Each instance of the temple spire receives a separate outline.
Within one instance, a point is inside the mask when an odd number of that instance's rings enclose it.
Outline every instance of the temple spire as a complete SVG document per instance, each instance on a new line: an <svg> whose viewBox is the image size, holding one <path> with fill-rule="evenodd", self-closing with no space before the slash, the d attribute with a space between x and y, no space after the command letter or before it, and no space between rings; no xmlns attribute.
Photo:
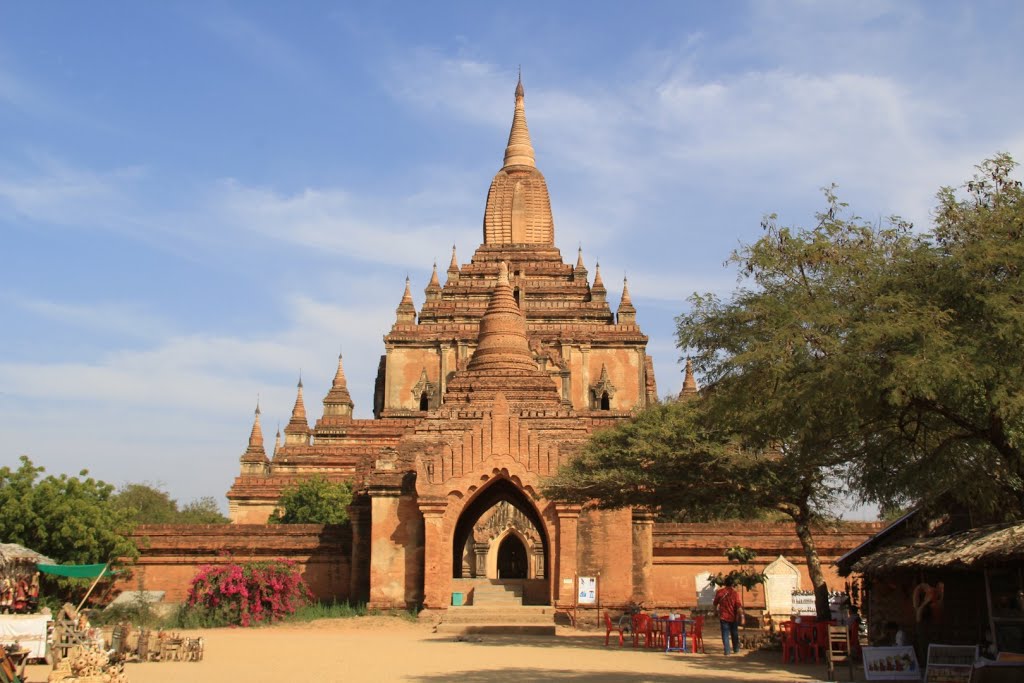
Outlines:
<svg viewBox="0 0 1024 683"><path fill-rule="evenodd" d="M578 249L578 256L576 264L573 270L572 280L576 282L580 282L586 284L588 280L588 271L584 264L582 249L581 244Z"/></svg>
<svg viewBox="0 0 1024 683"><path fill-rule="evenodd" d="M519 369L533 372L537 370L537 364L528 346L525 318L515 300L509 280L507 263L500 262L498 276L487 310L481 319L477 347L468 365L471 370Z"/></svg>
<svg viewBox="0 0 1024 683"><path fill-rule="evenodd" d="M248 444L249 448L252 449L258 448L262 452L264 448L264 441L260 421L261 409L260 411L259 400L257 403L254 414L254 420Z"/></svg>
<svg viewBox="0 0 1024 683"><path fill-rule="evenodd" d="M351 419L354 406L351 396L347 387L347 381L344 373L342 355L339 351L337 368L331 388L323 400L324 410L324 417L335 416L344 419Z"/></svg>
<svg viewBox="0 0 1024 683"><path fill-rule="evenodd" d="M679 396L681 400L688 400L697 396L699 392L694 375L691 358L687 357L685 367L684 383Z"/></svg>
<svg viewBox="0 0 1024 683"><path fill-rule="evenodd" d="M515 92L515 107L513 121L504 157L504 168L511 166L536 166L534 152L526 121L524 99L524 90L520 76Z"/></svg>
<svg viewBox="0 0 1024 683"><path fill-rule="evenodd" d="M460 272L456 252L456 246L453 244L452 251L452 256L447 272L447 282L453 282L458 280Z"/></svg>
<svg viewBox="0 0 1024 683"><path fill-rule="evenodd" d="M240 458L242 474L264 474L268 471L269 463L264 446L264 441L260 421L261 411L257 400L253 423L246 450Z"/></svg>
<svg viewBox="0 0 1024 683"><path fill-rule="evenodd" d="M284 430L285 434L285 444L304 444L308 445L310 433L303 397L303 385L300 374L299 380L297 386L297 394L290 421Z"/></svg>
<svg viewBox="0 0 1024 683"><path fill-rule="evenodd" d="M593 284L591 288L591 300L595 302L605 302L606 300L607 290L603 283L600 272L600 263L597 261L595 268L595 276Z"/></svg>
<svg viewBox="0 0 1024 683"><path fill-rule="evenodd" d="M416 318L416 312L411 293L411 283L408 275L406 279L404 293L400 303L396 311L396 323L403 324L415 324Z"/></svg>
<svg viewBox="0 0 1024 683"><path fill-rule="evenodd" d="M632 305L628 285L628 279L624 276L622 294L617 311L617 320L618 324L635 324L636 320L636 308Z"/></svg>
<svg viewBox="0 0 1024 683"><path fill-rule="evenodd" d="M441 287L439 281L436 260L433 265L433 271L429 282L425 289L426 299L428 301L436 300L440 298L441 292Z"/></svg>

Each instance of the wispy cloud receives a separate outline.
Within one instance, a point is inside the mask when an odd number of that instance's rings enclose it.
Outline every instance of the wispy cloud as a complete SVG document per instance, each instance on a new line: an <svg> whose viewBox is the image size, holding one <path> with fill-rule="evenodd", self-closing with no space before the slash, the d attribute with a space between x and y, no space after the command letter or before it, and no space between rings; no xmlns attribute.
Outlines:
<svg viewBox="0 0 1024 683"><path fill-rule="evenodd" d="M379 343L379 333L389 325L393 314L378 307L338 306L299 295L284 302L287 319L279 331L243 336L177 333L142 349L114 349L89 362L0 362L0 386L7 396L30 400L85 401L150 407L196 414L231 416L262 391L279 399L268 403L280 415L290 408L288 382L280 383L281 377L295 376L304 367L314 376L308 383L313 390L326 390L333 375L333 360L342 344L353 362L347 373L353 378L353 394L364 394L362 410L369 413L371 397L365 395L368 386L372 389L379 349L370 347ZM58 311L78 321L84 309L51 303L42 307L49 312Z"/></svg>
<svg viewBox="0 0 1024 683"><path fill-rule="evenodd" d="M15 167L9 163L0 168L0 210L6 208L11 215L24 219L70 227L93 223L90 227L117 229L124 225L124 214L132 201L124 186L145 173L142 168L124 168L105 172L77 168L50 155L32 154L28 164Z"/></svg>
<svg viewBox="0 0 1024 683"><path fill-rule="evenodd" d="M250 187L229 179L221 183L211 198L211 207L224 225L238 231L254 233L266 238L340 255L363 262L423 267L425 260L444 252L446 243L453 240L467 245L477 238L477 230L468 223L454 225L443 217L450 206L427 188L405 197L359 197L341 188L311 188L289 195L266 188ZM441 206L430 206L440 200Z"/></svg>
<svg viewBox="0 0 1024 683"><path fill-rule="evenodd" d="M318 64L294 45L248 16L228 11L222 7L214 11L204 13L199 19L200 25L225 42L233 51L252 63L279 77L282 81L312 87L328 82L326 75Z"/></svg>
<svg viewBox="0 0 1024 683"><path fill-rule="evenodd" d="M171 326L168 321L143 309L142 305L107 302L83 304L53 301L25 295L12 290L0 291L0 301L42 319L81 331L99 331L125 339L161 339L171 332Z"/></svg>
<svg viewBox="0 0 1024 683"><path fill-rule="evenodd" d="M733 185L756 189L764 196L784 197L835 181L854 189L870 211L899 212L925 223L935 190L951 178L962 178L978 160L977 136L956 135L970 125L971 116L956 107L956 88L952 83L947 91L927 91L896 73L886 75L850 70L819 73L812 68L749 69L727 74L706 74L693 65L689 52L667 65L659 54L658 80L637 72L633 79L594 86L528 88L528 115L534 134L544 168L570 168L592 188L592 203L600 206L602 216L636 215L647 198L672 192L672 187L730 197ZM510 114L507 92L495 88L505 75L489 64L424 52L392 69L391 92L413 107L442 108L449 114L472 124L507 127ZM990 136L993 152L1020 138L1024 124L1005 116ZM858 14L866 21L885 14L881 7ZM687 44L688 51L703 43Z"/></svg>
<svg viewBox="0 0 1024 683"><path fill-rule="evenodd" d="M29 111L37 111L46 108L45 101L42 95L35 89L16 76L2 64L0 64L0 101L17 108Z"/></svg>

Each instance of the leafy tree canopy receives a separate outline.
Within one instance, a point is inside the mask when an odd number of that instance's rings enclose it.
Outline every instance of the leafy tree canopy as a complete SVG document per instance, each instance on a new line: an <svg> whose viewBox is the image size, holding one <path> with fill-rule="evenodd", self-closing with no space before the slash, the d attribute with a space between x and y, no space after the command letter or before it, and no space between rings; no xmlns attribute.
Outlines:
<svg viewBox="0 0 1024 683"><path fill-rule="evenodd" d="M1024 509L1024 362L1024 202L1020 183L1010 177L1016 163L1006 154L984 162L962 193L942 188L933 231L919 232L896 216L876 226L850 213L831 188L825 189L826 205L812 228L780 227L774 215L765 218L762 238L733 252L728 262L738 268L741 284L726 301L712 294L691 296L691 310L677 319L678 346L695 352L694 361L706 384L700 400L649 408L633 422L594 436L578 460L565 467L545 490L553 497L581 500L597 498L601 506L640 505L678 510L703 505L714 515L729 515L745 505L778 510L793 518L816 590L819 613L827 613L827 598L812 531L839 494L850 490L889 509L951 497L992 516L1021 516Z"/></svg>
<svg viewBox="0 0 1024 683"><path fill-rule="evenodd" d="M269 519L269 523L300 524L345 524L348 520L348 508L352 499L352 485L346 482L332 482L322 477L311 477L285 489L276 509Z"/></svg>
<svg viewBox="0 0 1024 683"><path fill-rule="evenodd" d="M215 500L208 496L191 502L179 509L177 501L157 485L146 483L130 483L122 486L113 497L114 505L127 512L136 524L224 524L230 522L220 511Z"/></svg>
<svg viewBox="0 0 1024 683"><path fill-rule="evenodd" d="M206 496L194 500L183 506L179 512L177 523L184 524L226 524L231 521L222 514L218 505L214 498Z"/></svg>
<svg viewBox="0 0 1024 683"><path fill-rule="evenodd" d="M114 488L105 482L88 477L88 470L82 470L78 476L61 475L40 477L45 468L35 466L27 456L21 456L19 468L0 467L0 536L7 542L19 543L62 563L94 563L113 562L120 558L137 556L137 550L127 537L132 527L130 515L112 503Z"/></svg>
<svg viewBox="0 0 1024 683"><path fill-rule="evenodd" d="M752 287L740 287L727 302L710 295L692 297L692 310L678 319L679 346L696 350L695 362L708 384L708 409L716 424L730 425L752 446L782 445L793 470L818 465L831 477L842 476L855 492L888 508L952 497L988 516L1020 516L1024 508L1022 448L1024 441L1024 200L1020 183L1010 177L1016 163L1006 154L981 163L978 175L964 186L965 194L946 187L939 191L934 230L919 233L897 217L878 227L849 214L830 187L827 207L812 229L782 228L769 216L762 239L735 252L731 259Z"/></svg>
<svg viewBox="0 0 1024 683"><path fill-rule="evenodd" d="M742 450L734 433L707 427L711 423L703 417L705 405L698 401L680 401L656 404L638 413L632 421L595 434L580 454L544 485L545 495L555 499L584 503L593 501L601 508L637 506L654 510L683 512L686 522L749 516L757 508L736 495L722 495L737 486L737 471L757 462Z"/></svg>
<svg viewBox="0 0 1024 683"><path fill-rule="evenodd" d="M176 521L178 514L177 504L168 493L153 485L141 483L130 483L122 486L112 498L113 504L128 513L136 524L170 524Z"/></svg>

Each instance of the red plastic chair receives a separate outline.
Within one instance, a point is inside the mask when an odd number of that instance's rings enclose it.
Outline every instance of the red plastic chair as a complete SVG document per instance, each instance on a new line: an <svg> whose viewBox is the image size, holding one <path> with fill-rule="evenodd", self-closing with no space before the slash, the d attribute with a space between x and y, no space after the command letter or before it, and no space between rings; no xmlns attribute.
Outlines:
<svg viewBox="0 0 1024 683"><path fill-rule="evenodd" d="M666 621L666 632L665 630L666 645L665 652L675 651L686 652L686 634L684 621L680 619Z"/></svg>
<svg viewBox="0 0 1024 683"><path fill-rule="evenodd" d="M797 624L791 621L784 621L779 624L779 630L782 647L782 658L784 664L788 663L792 657L795 664L801 662L801 654L796 635L796 630Z"/></svg>
<svg viewBox="0 0 1024 683"><path fill-rule="evenodd" d="M624 634L623 629L615 624L612 620L607 610L605 611L604 616L606 628L606 635L605 646L609 645L610 634L614 631L618 632L620 646L624 646Z"/></svg>
<svg viewBox="0 0 1024 683"><path fill-rule="evenodd" d="M817 621L806 625L802 630L805 635L805 645L804 645L808 661L813 653L815 663L819 663L824 657L825 650L828 648L828 628L835 623L831 621Z"/></svg>
<svg viewBox="0 0 1024 683"><path fill-rule="evenodd" d="M851 651L851 655L856 659L861 659L862 655L859 630L859 619L855 618L850 623L848 627L849 639ZM826 639L826 647L828 647L828 642Z"/></svg>
<svg viewBox="0 0 1024 683"><path fill-rule="evenodd" d="M705 653L702 633L705 619L704 615L699 615L694 618L688 633L691 643L691 652L695 653L698 652Z"/></svg>
<svg viewBox="0 0 1024 683"><path fill-rule="evenodd" d="M644 638L643 647L651 647L652 638L651 623L650 616L646 614L636 614L633 618L633 647L639 646L640 637Z"/></svg>

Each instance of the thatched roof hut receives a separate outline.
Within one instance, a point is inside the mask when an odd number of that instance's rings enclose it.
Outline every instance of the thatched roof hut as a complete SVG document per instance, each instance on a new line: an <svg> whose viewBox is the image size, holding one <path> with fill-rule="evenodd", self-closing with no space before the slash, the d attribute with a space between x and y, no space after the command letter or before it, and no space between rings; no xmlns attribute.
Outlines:
<svg viewBox="0 0 1024 683"><path fill-rule="evenodd" d="M980 527L943 536L907 539L902 542L880 548L856 561L852 566L852 571L867 575L872 575L905 570L922 570L968 571L996 567L1007 563L1024 563L1024 523L1011 523Z"/></svg>
<svg viewBox="0 0 1024 683"><path fill-rule="evenodd" d="M37 552L18 544L10 543L0 543L0 574L10 574L20 570L27 571L31 567L37 564L54 564L53 560Z"/></svg>

